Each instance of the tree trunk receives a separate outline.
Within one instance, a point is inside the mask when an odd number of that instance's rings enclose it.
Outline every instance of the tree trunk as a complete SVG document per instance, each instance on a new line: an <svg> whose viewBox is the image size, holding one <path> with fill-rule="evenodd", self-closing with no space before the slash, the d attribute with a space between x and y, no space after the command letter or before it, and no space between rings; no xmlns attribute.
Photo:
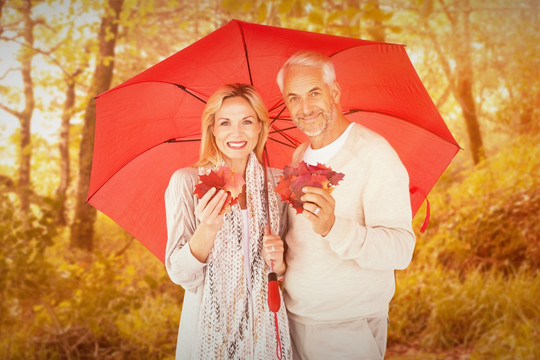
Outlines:
<svg viewBox="0 0 540 360"><path fill-rule="evenodd" d="M462 19L463 27L462 36L458 36L457 39L463 39L456 44L456 52L458 55L457 67L456 71L457 75L457 83L455 95L460 104L465 121L468 135L472 158L475 165L485 158L485 154L473 92L473 73L471 55L470 14L469 0L464 1L465 10L462 14Z"/></svg>
<svg viewBox="0 0 540 360"><path fill-rule="evenodd" d="M31 158L32 154L31 139L31 121L35 105L34 96L32 74L31 75L32 60L35 54L32 50L34 41L33 33L34 23L30 16L32 8L31 0L27 0L21 7L24 25L23 32L23 36L25 43L22 50L21 63L21 71L23 82L25 101L25 108L18 116L20 123L20 132L21 136L20 143L20 160L19 169L18 190L20 201L21 218L26 227L30 201L31 186L30 182L31 176Z"/></svg>
<svg viewBox="0 0 540 360"><path fill-rule="evenodd" d="M536 61L532 62L531 70L526 72L525 80L528 85L527 87L528 91L526 96L524 96L525 100L520 107L519 124L519 130L520 134L538 134L540 131L540 124L538 120L540 113L540 91L538 87L531 84L531 79L540 79L540 69L538 66L538 57ZM540 26L538 17L539 13L539 5L537 0L528 0L528 9L521 11L522 22L531 24L532 28L530 30L536 34L540 33Z"/></svg>
<svg viewBox="0 0 540 360"><path fill-rule="evenodd" d="M0 19L2 19L3 8L6 2L6 0L0 0ZM0 36L3 32L3 28L4 27L0 26Z"/></svg>
<svg viewBox="0 0 540 360"><path fill-rule="evenodd" d="M448 80L450 89L453 95L460 105L466 125L472 159L475 165L485 158L485 153L474 99L473 88L473 72L471 56L470 22L469 15L471 11L468 0L460 1L460 11L456 17L448 9L443 0L439 0L451 24L453 30L450 43L451 51L455 58L456 70L452 71L448 57L442 49L443 43L438 39L430 28L426 18L422 23L426 29L426 34L431 40L434 48L437 53L444 72ZM431 4L428 9L423 8L421 11L421 16L429 16L431 9Z"/></svg>
<svg viewBox="0 0 540 360"><path fill-rule="evenodd" d="M472 80L469 75L465 74L469 72L465 69L463 74L458 73L457 87L455 96L457 97L460 104L465 121L468 135L472 158L475 165L485 158L485 154L482 137L480 130L476 108L473 96L472 84Z"/></svg>
<svg viewBox="0 0 540 360"><path fill-rule="evenodd" d="M102 20L99 35L99 48L98 61L93 76L89 92L90 98L85 111L82 137L79 154L79 175L74 219L71 226L70 241L71 246L89 251L93 250L94 225L97 213L95 208L86 203L91 171L95 126L96 107L94 97L110 88L113 74L115 45L118 33L118 20L124 0L108 0L108 6L113 12L106 12Z"/></svg>
<svg viewBox="0 0 540 360"><path fill-rule="evenodd" d="M66 98L65 100L60 131L59 147L60 157L60 184L56 191L56 199L58 207L56 222L58 226L63 226L67 225L65 205L66 195L70 180L70 159L69 155L70 125L70 119L73 114L75 105L75 77L81 70L77 70L74 75L66 78Z"/></svg>

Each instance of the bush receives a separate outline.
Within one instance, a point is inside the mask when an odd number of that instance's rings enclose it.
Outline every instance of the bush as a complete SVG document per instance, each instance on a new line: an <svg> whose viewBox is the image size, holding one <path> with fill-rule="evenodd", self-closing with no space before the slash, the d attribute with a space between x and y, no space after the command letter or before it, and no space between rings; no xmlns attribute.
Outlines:
<svg viewBox="0 0 540 360"><path fill-rule="evenodd" d="M540 307L536 304L540 294L540 181L540 151L538 139L520 138L511 146L464 174L461 183L448 184L446 189L435 188L430 196L432 218L425 234L419 234L413 260L409 268L398 273L396 294L390 305L389 346L400 345L412 346L430 353L459 351L468 353L471 359L540 359ZM416 228L423 219L414 219Z"/></svg>
<svg viewBox="0 0 540 360"><path fill-rule="evenodd" d="M0 245L0 304L0 355L10 351L10 345L6 341L13 333L13 329L20 325L20 321L33 317L33 307L38 304L40 298L51 291L48 278L52 268L46 260L45 253L47 248L51 245L56 234L56 229L53 224L53 214L51 210L51 202L47 199L43 200L44 207L40 209L32 207L30 212L26 215L26 225L21 220L17 197L0 183Z"/></svg>
<svg viewBox="0 0 540 360"><path fill-rule="evenodd" d="M424 244L419 241L416 255L428 262L430 257L436 257L439 263L449 270L454 270L464 273L471 269L479 269L485 271L495 269L506 272L512 272L522 267L533 269L540 269L540 150L537 139L522 138L517 140L513 147L508 147L469 172L462 183L453 186L443 193L434 193L431 200L435 220L431 222L424 237L430 240Z"/></svg>
<svg viewBox="0 0 540 360"><path fill-rule="evenodd" d="M457 348L468 349L472 358L483 359L536 359L540 353L540 308L537 304L537 300L540 295L540 280L539 273L519 272L510 277L494 271L488 272L470 271L464 280L458 272L448 271L440 269L428 273L417 269L398 276L398 288L390 309L389 346L400 344L406 345L415 344L423 350L433 352L446 351Z"/></svg>
<svg viewBox="0 0 540 360"><path fill-rule="evenodd" d="M53 216L44 210L36 211L41 217L32 217L32 229L25 232L13 213L14 203L10 196L0 192L0 215L3 219L0 234L4 246L0 247L0 282L2 298L0 304L0 359L174 359L182 296L182 289L171 282L160 262L135 240L124 252L117 250L124 247L125 232L102 218L97 225L98 235L95 254L78 253L69 247L69 234L56 231L52 223Z"/></svg>

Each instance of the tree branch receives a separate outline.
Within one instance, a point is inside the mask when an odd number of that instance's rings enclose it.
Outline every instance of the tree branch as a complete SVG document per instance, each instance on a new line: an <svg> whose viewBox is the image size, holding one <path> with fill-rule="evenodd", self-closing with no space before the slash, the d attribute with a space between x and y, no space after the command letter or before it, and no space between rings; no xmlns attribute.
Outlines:
<svg viewBox="0 0 540 360"><path fill-rule="evenodd" d="M14 42L29 49L46 57L52 61L64 74L68 78L74 82L74 83L83 88L87 87L86 84L81 83L76 81L76 75L80 74L80 70L75 71L73 74L69 73L65 68L60 62L60 61L53 56L52 57L52 53L58 49L62 45L63 41L61 41L57 44L48 51L28 45L28 44L17 39L12 39L4 37L0 37L0 40L8 41ZM4 74L0 80L7 75L10 70L16 70L14 69L10 69Z"/></svg>
<svg viewBox="0 0 540 360"><path fill-rule="evenodd" d="M22 113L12 109L8 107L1 103L0 104L0 109L1 109L20 119L23 115Z"/></svg>
<svg viewBox="0 0 540 360"><path fill-rule="evenodd" d="M447 101L449 96L452 92L451 86L447 86L444 91L442 95L437 99L436 103L436 107L439 108L443 106L446 101Z"/></svg>
<svg viewBox="0 0 540 360"><path fill-rule="evenodd" d="M115 253L115 256L119 256L126 252L127 250L135 239L132 235L129 240L122 249L121 249Z"/></svg>
<svg viewBox="0 0 540 360"><path fill-rule="evenodd" d="M0 81L2 81L10 72L15 71L19 71L22 69L20 68L9 68L4 74L0 76Z"/></svg>

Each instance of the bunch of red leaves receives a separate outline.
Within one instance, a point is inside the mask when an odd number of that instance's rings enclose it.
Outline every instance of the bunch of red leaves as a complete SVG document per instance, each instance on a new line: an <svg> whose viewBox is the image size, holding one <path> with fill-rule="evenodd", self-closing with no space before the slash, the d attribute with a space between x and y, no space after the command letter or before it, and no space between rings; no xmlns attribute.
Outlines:
<svg viewBox="0 0 540 360"><path fill-rule="evenodd" d="M222 189L227 192L227 199L223 207L220 212L221 215L229 211L233 205L237 203L238 197L242 192L245 181L240 174L236 173L226 166L221 166L220 168L211 171L205 175L200 175L199 182L195 187L194 193L200 200L212 187L216 188L216 193Z"/></svg>
<svg viewBox="0 0 540 360"><path fill-rule="evenodd" d="M275 189L276 192L281 195L281 200L289 202L298 214L303 212L303 206L304 202L300 199L305 193L301 190L306 186L310 186L324 189L331 193L336 185L343 179L344 173L335 172L331 168L319 163L314 166L301 161L296 168L286 165L280 180Z"/></svg>

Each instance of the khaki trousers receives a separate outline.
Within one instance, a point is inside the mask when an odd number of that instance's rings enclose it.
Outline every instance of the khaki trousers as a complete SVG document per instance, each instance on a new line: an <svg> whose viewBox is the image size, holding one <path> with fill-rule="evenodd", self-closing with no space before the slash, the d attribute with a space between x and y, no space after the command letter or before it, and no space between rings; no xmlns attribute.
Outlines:
<svg viewBox="0 0 540 360"><path fill-rule="evenodd" d="M300 323L289 317L289 323L291 338L293 345L293 359L308 360L340 360L353 359L380 360L384 358L386 348L388 317L366 318L334 323L308 324Z"/></svg>

